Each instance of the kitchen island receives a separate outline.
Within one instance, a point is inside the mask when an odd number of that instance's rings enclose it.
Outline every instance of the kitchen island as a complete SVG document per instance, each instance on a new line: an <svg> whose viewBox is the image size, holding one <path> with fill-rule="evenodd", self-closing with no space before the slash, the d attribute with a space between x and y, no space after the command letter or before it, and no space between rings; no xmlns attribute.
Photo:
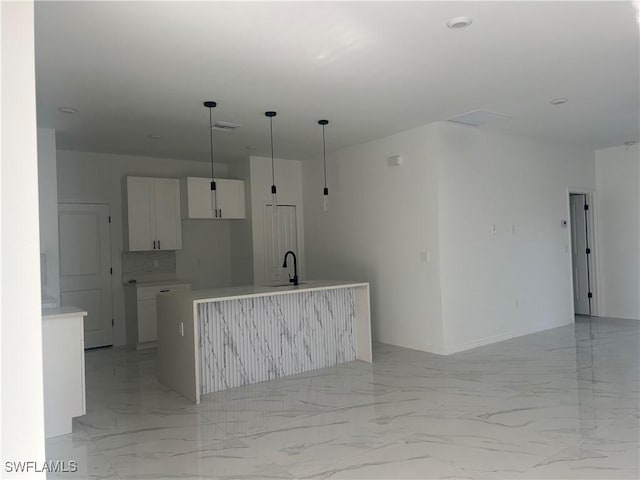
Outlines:
<svg viewBox="0 0 640 480"><path fill-rule="evenodd" d="M278 287L256 286L235 287L167 293L157 296L158 336L158 377L162 383L195 403L200 403L200 396L217 391L278 378L354 360L372 362L369 291L368 283L332 281L314 281L302 284Z"/></svg>

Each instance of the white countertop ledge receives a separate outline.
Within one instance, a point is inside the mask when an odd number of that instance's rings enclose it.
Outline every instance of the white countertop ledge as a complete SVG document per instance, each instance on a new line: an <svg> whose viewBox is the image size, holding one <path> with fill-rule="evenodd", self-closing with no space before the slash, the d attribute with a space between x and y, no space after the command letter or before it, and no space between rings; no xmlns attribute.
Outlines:
<svg viewBox="0 0 640 480"><path fill-rule="evenodd" d="M205 303L214 301L233 300L248 298L290 294L310 291L327 290L341 288L364 287L369 285L365 282L341 281L303 281L299 286L290 285L277 287L271 286L263 286L255 285L230 287L167 293L161 295L170 297L179 298L183 300L190 300L196 303Z"/></svg>
<svg viewBox="0 0 640 480"><path fill-rule="evenodd" d="M71 306L60 306L62 307L48 308L42 308L42 316L43 320L66 318L72 316L87 316L87 312L79 308Z"/></svg>

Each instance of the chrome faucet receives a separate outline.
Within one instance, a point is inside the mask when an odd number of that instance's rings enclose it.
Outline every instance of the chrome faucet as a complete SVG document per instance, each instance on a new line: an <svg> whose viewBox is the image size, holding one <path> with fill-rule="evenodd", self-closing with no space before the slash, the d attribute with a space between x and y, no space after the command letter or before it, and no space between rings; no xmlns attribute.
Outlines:
<svg viewBox="0 0 640 480"><path fill-rule="evenodd" d="M290 254L291 255L293 256L294 264L294 275L292 279L290 274L289 277L289 282L292 283L297 286L298 284L298 280L297 259L296 254L292 251L290 250L285 253L284 259L283 268L287 268L287 258Z"/></svg>

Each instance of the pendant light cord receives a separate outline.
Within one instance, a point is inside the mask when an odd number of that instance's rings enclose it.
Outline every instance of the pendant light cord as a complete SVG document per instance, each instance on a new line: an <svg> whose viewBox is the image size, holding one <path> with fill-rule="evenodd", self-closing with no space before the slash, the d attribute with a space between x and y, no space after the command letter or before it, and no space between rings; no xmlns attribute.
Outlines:
<svg viewBox="0 0 640 480"><path fill-rule="evenodd" d="M326 191L327 187L327 179L326 158L326 151L325 130L325 126L323 123L322 127L323 141L323 158L324 178L324 188Z"/></svg>
<svg viewBox="0 0 640 480"><path fill-rule="evenodd" d="M272 185L275 186L275 175L274 160L273 139L273 122L272 124L273 117L269 117L270 121L270 131L271 151L272 171Z"/></svg>
<svg viewBox="0 0 640 480"><path fill-rule="evenodd" d="M212 118L212 109L213 108L209 107L210 125L210 148L211 170L211 176L212 182L214 179L214 162L213 151L214 147L213 142Z"/></svg>

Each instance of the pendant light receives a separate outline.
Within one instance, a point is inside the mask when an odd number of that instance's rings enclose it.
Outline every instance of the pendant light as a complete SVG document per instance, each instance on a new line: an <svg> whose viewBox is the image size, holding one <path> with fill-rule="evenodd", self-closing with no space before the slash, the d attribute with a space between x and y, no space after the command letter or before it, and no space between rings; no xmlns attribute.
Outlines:
<svg viewBox="0 0 640 480"><path fill-rule="evenodd" d="M217 197L216 183L215 180L214 175L213 138L212 109L216 107L217 103L214 101L205 101L204 106L209 109L209 121L210 143L211 176L210 189L211 187L211 204L214 215L216 218L218 216Z"/></svg>
<svg viewBox="0 0 640 480"><path fill-rule="evenodd" d="M272 200L272 211L275 216L277 212L277 189L275 183L275 173L274 156L273 133L273 119L276 115L276 111L265 111L265 116L269 118L270 124L270 133L271 155L272 184L271 188Z"/></svg>
<svg viewBox="0 0 640 480"><path fill-rule="evenodd" d="M325 130L325 126L328 125L329 121L325 119L318 121L318 124L322 126L323 151L323 162L324 178L323 201L323 208L325 212L328 210L328 193L327 180L326 157L326 147Z"/></svg>

